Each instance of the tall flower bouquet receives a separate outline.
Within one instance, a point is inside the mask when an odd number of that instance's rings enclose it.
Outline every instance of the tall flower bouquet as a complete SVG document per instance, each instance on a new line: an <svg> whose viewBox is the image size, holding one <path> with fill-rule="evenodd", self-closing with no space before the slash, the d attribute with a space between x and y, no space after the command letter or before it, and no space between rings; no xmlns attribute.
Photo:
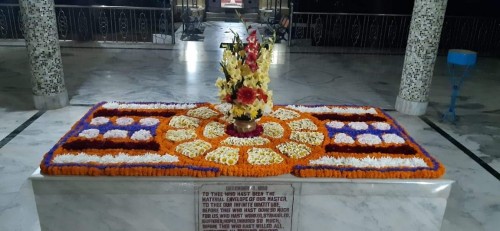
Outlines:
<svg viewBox="0 0 500 231"><path fill-rule="evenodd" d="M219 89L219 96L222 102L233 104L229 112L231 118L236 120L251 121L259 118L263 115L270 112L273 105L272 100L272 93L268 88L268 84L270 80L268 73L271 61L271 55L275 40L274 36L266 39L262 38L262 44L257 40L257 31L249 26L247 27L245 21L243 21L249 35L246 39L247 43L245 45L238 34L231 30L234 35L232 43L224 51L220 65L225 77L217 79L216 85Z"/></svg>

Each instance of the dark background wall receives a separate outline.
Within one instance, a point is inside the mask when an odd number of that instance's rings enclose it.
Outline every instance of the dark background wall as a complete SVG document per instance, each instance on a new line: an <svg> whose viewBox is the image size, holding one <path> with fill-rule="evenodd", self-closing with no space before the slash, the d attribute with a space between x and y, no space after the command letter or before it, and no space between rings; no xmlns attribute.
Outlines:
<svg viewBox="0 0 500 231"><path fill-rule="evenodd" d="M355 13L404 14L411 14L414 0L293 0L296 11L307 12L332 12ZM462 16L481 16L500 17L500 0L448 0L447 15ZM92 5L115 5L138 6L162 6L163 0L55 0L56 4ZM18 3L18 0L0 0L1 3ZM168 3L170 0L164 0Z"/></svg>
<svg viewBox="0 0 500 231"><path fill-rule="evenodd" d="M54 0L56 4L79 5L102 5L123 6L149 6L158 7L162 6L164 0ZM19 0L0 0L0 3L8 3L17 4ZM167 5L169 1L170 0L166 0Z"/></svg>
<svg viewBox="0 0 500 231"><path fill-rule="evenodd" d="M414 0L294 0L296 11L309 12L332 12L355 13L367 13L390 14L411 14L413 6ZM448 0L447 15L462 16L493 16L500 17L500 0Z"/></svg>

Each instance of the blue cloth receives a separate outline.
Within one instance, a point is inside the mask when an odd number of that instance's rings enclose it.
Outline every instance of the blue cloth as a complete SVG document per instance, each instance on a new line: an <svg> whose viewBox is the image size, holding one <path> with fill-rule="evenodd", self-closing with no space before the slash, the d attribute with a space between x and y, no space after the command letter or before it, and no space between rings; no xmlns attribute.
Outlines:
<svg viewBox="0 0 500 231"><path fill-rule="evenodd" d="M477 60L477 53L473 51L458 49L450 49L448 53L448 63L453 64L466 66L470 66L475 65L475 64Z"/></svg>

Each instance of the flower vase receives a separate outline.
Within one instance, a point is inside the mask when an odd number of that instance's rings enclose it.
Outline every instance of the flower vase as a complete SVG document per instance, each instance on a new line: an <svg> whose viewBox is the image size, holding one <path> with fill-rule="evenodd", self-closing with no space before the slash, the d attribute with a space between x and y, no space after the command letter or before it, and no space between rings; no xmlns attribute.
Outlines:
<svg viewBox="0 0 500 231"><path fill-rule="evenodd" d="M235 129L239 134L243 134L247 133L252 132L257 129L257 124L256 120L243 120L235 119L234 123L233 124Z"/></svg>

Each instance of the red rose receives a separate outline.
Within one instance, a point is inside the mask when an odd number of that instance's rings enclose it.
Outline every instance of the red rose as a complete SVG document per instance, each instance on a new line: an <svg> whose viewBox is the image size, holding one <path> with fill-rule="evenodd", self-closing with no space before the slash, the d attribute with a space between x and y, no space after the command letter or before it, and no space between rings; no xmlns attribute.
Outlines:
<svg viewBox="0 0 500 231"><path fill-rule="evenodd" d="M264 103L267 103L268 96L263 90L259 88L258 90L257 88L257 92L259 99L260 99L264 101Z"/></svg>
<svg viewBox="0 0 500 231"><path fill-rule="evenodd" d="M256 97L256 93L252 88L246 87L242 87L238 90L237 95L237 100L242 103L245 104L251 104L255 101Z"/></svg>
<svg viewBox="0 0 500 231"><path fill-rule="evenodd" d="M228 94L224 97L224 101L226 101L228 103L232 103L232 98L230 94Z"/></svg>

